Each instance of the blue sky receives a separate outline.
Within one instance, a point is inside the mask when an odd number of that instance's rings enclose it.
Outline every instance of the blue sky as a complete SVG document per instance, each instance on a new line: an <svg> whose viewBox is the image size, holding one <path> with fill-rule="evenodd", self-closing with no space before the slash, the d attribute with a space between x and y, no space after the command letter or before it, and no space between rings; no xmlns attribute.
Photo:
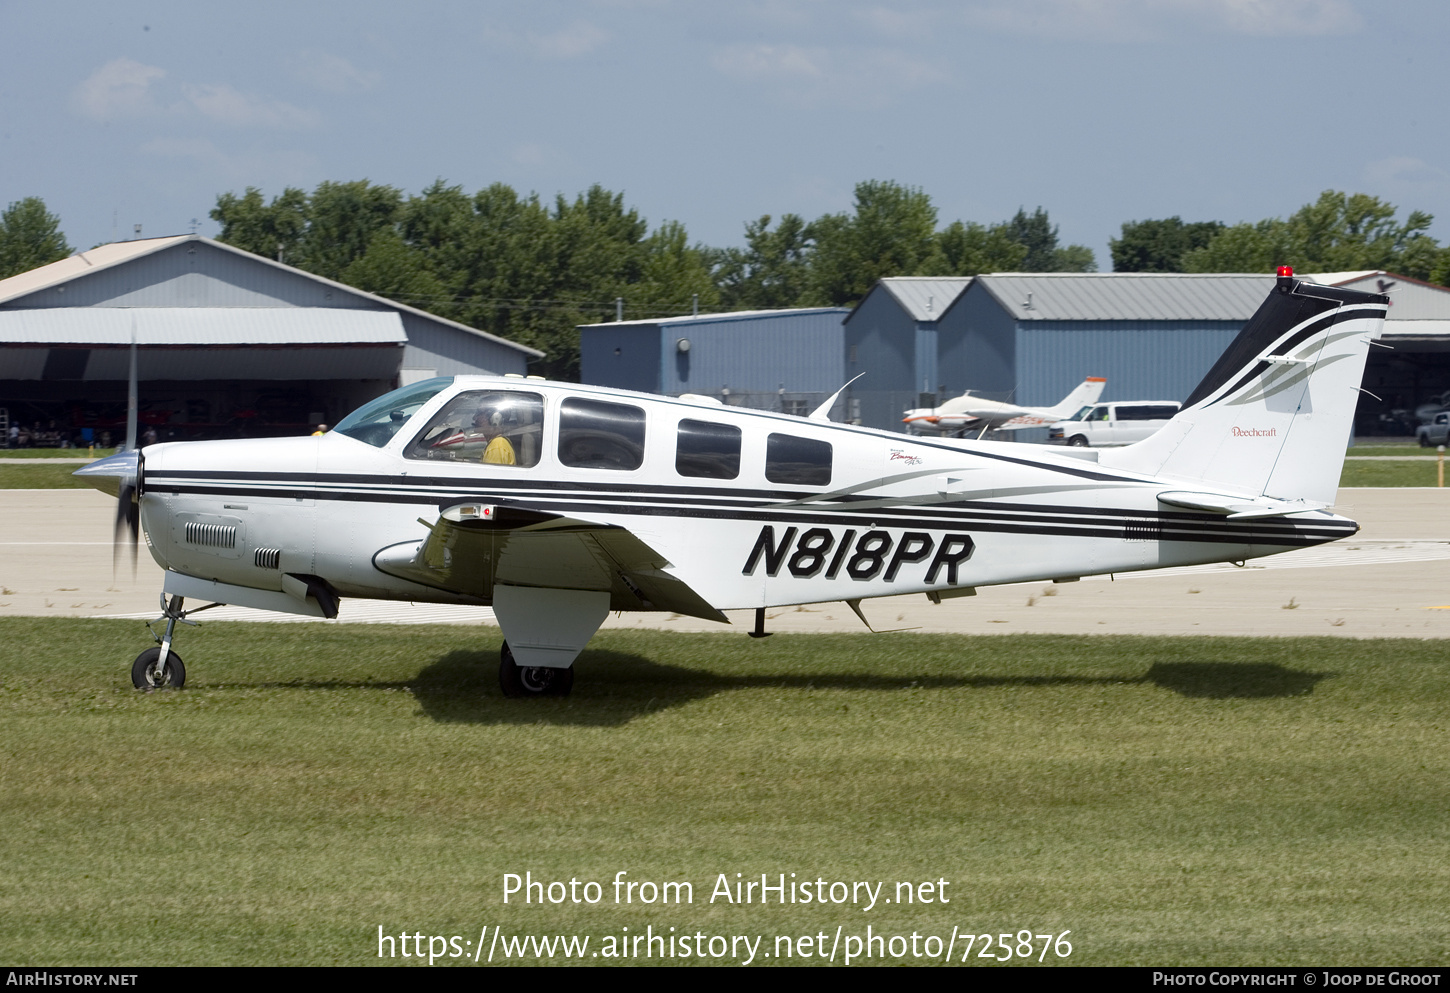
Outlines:
<svg viewBox="0 0 1450 993"><path fill-rule="evenodd" d="M1062 241L1088 244L1108 270L1107 243L1125 220L1170 216L1231 222L1287 215L1328 188L1367 192L1437 216L1432 235L1450 242L1450 135L1444 110L1450 87L1450 4L1432 0L970 0L947 2L596 0L514 2L14 2L0 44L0 201L42 196L76 248L127 237L138 222L147 236L218 229L206 215L221 192L364 178L416 192L439 176L470 191L498 181L550 198L598 183L618 191L651 222L681 220L694 240L720 246L741 243L744 222L764 214L846 211L857 181L887 178L925 189L942 219L994 222L1041 204L1060 226Z"/></svg>

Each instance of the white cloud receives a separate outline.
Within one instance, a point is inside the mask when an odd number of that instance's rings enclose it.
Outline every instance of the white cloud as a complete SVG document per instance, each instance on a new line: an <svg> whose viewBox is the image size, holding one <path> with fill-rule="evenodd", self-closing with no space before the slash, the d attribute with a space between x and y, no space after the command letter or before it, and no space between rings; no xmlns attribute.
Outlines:
<svg viewBox="0 0 1450 993"><path fill-rule="evenodd" d="M1450 193L1450 172L1413 157L1389 157L1369 163L1364 169L1365 180L1371 184L1376 192L1386 195L1396 201L1408 198ZM1414 210L1417 204L1412 203L1405 205Z"/></svg>
<svg viewBox="0 0 1450 993"><path fill-rule="evenodd" d="M1200 0L1199 4L1207 13L1220 19L1231 31L1258 36L1328 35L1350 33L1362 27L1361 18L1347 0Z"/></svg>
<svg viewBox="0 0 1450 993"><path fill-rule="evenodd" d="M166 71L158 67L146 65L127 58L118 58L100 67L76 88L73 95L73 107L82 115L98 121L149 114L158 110L151 87L153 82L166 76Z"/></svg>
<svg viewBox="0 0 1450 993"><path fill-rule="evenodd" d="M216 122L235 127L253 127L295 129L311 127L317 123L316 114L279 101L268 101L240 91L226 84L185 84L182 88L186 100L199 112Z"/></svg>
<svg viewBox="0 0 1450 993"><path fill-rule="evenodd" d="M902 94L951 79L950 75L923 55L892 48L876 48L832 50L786 45L733 45L718 51L711 61L717 71L742 81L774 88L785 100L804 106L837 103L866 108L885 107Z"/></svg>
<svg viewBox="0 0 1450 993"><path fill-rule="evenodd" d="M1347 34L1363 26L1360 18L1348 0L1009 0L986 0L967 7L962 13L967 24L1005 33L1078 41L1149 42L1206 30L1263 37Z"/></svg>
<svg viewBox="0 0 1450 993"><path fill-rule="evenodd" d="M797 78L817 79L825 76L829 55L824 49L809 49L791 45L732 45L716 53L711 63L720 71L740 79L754 81Z"/></svg>
<svg viewBox="0 0 1450 993"><path fill-rule="evenodd" d="M300 52L295 61L294 76L305 83L330 93L341 94L364 92L375 87L381 78L377 72L358 68L345 58L322 51L309 49Z"/></svg>
<svg viewBox="0 0 1450 993"><path fill-rule="evenodd" d="M577 21L560 30L543 35L531 33L527 36L531 48L541 57L553 59L571 59L587 54L603 45L611 39L610 33L590 22Z"/></svg>

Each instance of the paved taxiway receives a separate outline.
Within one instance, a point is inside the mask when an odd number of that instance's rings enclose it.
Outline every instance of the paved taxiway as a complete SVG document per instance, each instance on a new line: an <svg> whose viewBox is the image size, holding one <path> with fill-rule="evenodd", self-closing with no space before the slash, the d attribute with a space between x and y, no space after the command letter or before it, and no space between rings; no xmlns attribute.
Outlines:
<svg viewBox="0 0 1450 993"><path fill-rule="evenodd" d="M1336 510L1362 524L1358 536L1331 544L1251 561L1242 569L1224 565L1095 578L1068 584L1035 583L982 589L979 595L931 604L921 594L866 601L862 610L879 631L905 628L944 633L987 633L1273 635L1329 635L1355 637L1450 637L1450 489L1342 489ZM0 490L0 615L115 617L156 616L162 572L142 549L134 581L126 563L113 575L110 535L114 501L91 490ZM486 609L345 600L338 622L294 618L309 623L481 623L493 619ZM860 622L843 603L769 610L767 627L773 631L862 631ZM726 626L668 614L611 615L606 628L646 627L696 631L729 631ZM289 615L220 607L202 618L294 621ZM735 631L748 630L754 620L750 612L732 613Z"/></svg>

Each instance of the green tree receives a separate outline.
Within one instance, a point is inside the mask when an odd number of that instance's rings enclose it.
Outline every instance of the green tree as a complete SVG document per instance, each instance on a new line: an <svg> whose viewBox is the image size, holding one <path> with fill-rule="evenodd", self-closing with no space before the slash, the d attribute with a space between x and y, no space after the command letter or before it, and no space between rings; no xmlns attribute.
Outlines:
<svg viewBox="0 0 1450 993"><path fill-rule="evenodd" d="M712 267L722 306L728 309L773 309L795 306L805 294L813 242L806 222L798 215L788 213L781 216L775 228L771 229L772 218L769 214L746 224L746 247L705 251L705 262Z"/></svg>
<svg viewBox="0 0 1450 993"><path fill-rule="evenodd" d="M811 256L806 295L809 302L838 306L858 302L880 278L918 274L936 253L936 229L937 211L924 191L889 181L867 181L856 185L854 211L850 214L826 215L814 222L807 231L816 244Z"/></svg>
<svg viewBox="0 0 1450 993"><path fill-rule="evenodd" d="M1328 272L1371 269L1383 269L1418 278L1429 278L1436 271L1441 251L1435 240L1425 233L1434 219L1430 214L1413 210L1402 223L1395 220L1396 208L1372 195L1327 190L1313 203L1306 205L1286 220L1276 218L1230 226L1215 236L1204 247L1187 252L1182 258L1186 272L1269 272L1279 265L1290 265L1300 272Z"/></svg>
<svg viewBox="0 0 1450 993"><path fill-rule="evenodd" d="M310 208L308 195L302 189L289 187L267 205L259 188L247 187L241 198L230 192L219 196L209 216L223 226L217 240L255 254L285 262L294 261L299 243L307 232Z"/></svg>
<svg viewBox="0 0 1450 993"><path fill-rule="evenodd" d="M368 292L424 309L433 310L451 302L451 295L439 279L429 270L425 253L407 245L396 230L385 228L375 233L364 255L350 263L341 273L340 281Z"/></svg>
<svg viewBox="0 0 1450 993"><path fill-rule="evenodd" d="M347 182L321 182L310 196L307 233L301 244L296 265L316 274L333 279L340 279L343 271L367 252L375 235L397 222L403 195L395 187L372 184L366 180Z"/></svg>
<svg viewBox="0 0 1450 993"><path fill-rule="evenodd" d="M1051 223L1046 211L1039 205L1031 216L1022 208L1006 223L1012 238L1028 249L1020 271L1033 272L1096 272L1096 263L1091 249L1080 245L1058 246L1058 227Z"/></svg>
<svg viewBox="0 0 1450 993"><path fill-rule="evenodd" d="M1187 252L1205 247L1212 238L1225 229L1225 225L1217 221L1186 223L1178 216L1163 219L1123 222L1121 237L1109 241L1114 272L1184 272L1183 257Z"/></svg>
<svg viewBox="0 0 1450 993"><path fill-rule="evenodd" d="M6 278L66 258L73 251L59 229L60 219L48 211L42 199L34 196L10 203L0 216L0 278Z"/></svg>
<svg viewBox="0 0 1450 993"><path fill-rule="evenodd" d="M999 224L989 227L973 222L956 221L940 231L937 241L937 250L924 275L955 275L970 276L991 272L1020 271L1028 252L1028 247L1014 238L1011 228L1006 224Z"/></svg>

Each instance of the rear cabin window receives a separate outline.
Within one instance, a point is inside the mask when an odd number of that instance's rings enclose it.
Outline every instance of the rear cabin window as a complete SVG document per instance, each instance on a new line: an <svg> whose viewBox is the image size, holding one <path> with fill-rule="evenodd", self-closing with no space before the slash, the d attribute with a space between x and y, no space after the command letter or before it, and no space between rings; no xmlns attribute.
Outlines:
<svg viewBox="0 0 1450 993"><path fill-rule="evenodd" d="M539 462L545 403L540 394L501 390L462 392L446 404L405 451L405 458L531 467Z"/></svg>
<svg viewBox="0 0 1450 993"><path fill-rule="evenodd" d="M735 479L739 476L742 433L739 427L691 419L684 419L679 422L677 436L676 471L680 476L721 479Z"/></svg>
<svg viewBox="0 0 1450 993"><path fill-rule="evenodd" d="M558 451L561 463L572 467L613 470L636 470L642 465L645 439L645 412L636 406L578 398L568 398L561 404Z"/></svg>
<svg viewBox="0 0 1450 993"><path fill-rule="evenodd" d="M829 484L832 477L832 446L826 442L773 433L768 436L765 475L767 480L774 483L820 486Z"/></svg>

